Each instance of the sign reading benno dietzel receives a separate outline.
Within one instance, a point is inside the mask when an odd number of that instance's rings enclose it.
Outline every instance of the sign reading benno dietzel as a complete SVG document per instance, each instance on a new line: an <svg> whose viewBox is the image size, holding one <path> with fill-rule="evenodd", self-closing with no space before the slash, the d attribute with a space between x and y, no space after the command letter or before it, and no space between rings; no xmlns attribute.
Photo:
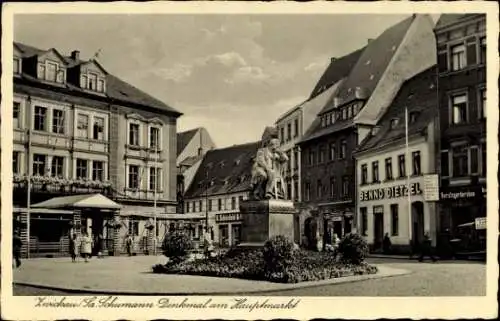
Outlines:
<svg viewBox="0 0 500 321"><path fill-rule="evenodd" d="M406 185L397 185L389 187L373 189L360 192L360 201L370 201L396 198L408 196L408 189ZM414 196L415 195L422 195L422 190L419 182L410 184L410 195Z"/></svg>

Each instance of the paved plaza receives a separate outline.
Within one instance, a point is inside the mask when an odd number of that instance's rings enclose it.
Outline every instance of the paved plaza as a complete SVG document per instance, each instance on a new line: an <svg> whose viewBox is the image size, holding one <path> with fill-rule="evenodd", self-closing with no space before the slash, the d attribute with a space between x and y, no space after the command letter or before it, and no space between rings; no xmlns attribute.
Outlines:
<svg viewBox="0 0 500 321"><path fill-rule="evenodd" d="M397 259L369 259L370 263L376 264L379 268L378 275L357 276L314 282L307 282L296 284L280 284L262 281L196 276L156 274L151 273L151 266L157 263L164 263L166 259L162 256L137 256L135 257L109 257L101 259L92 259L89 263L79 262L73 264L69 258L43 259L32 259L23 261L21 268L14 270L14 295L58 295L75 293L82 294L100 293L107 294L159 295L164 294L176 295L189 294L255 294L297 296L449 296L485 295L486 265L482 263L457 261L429 263Z"/></svg>

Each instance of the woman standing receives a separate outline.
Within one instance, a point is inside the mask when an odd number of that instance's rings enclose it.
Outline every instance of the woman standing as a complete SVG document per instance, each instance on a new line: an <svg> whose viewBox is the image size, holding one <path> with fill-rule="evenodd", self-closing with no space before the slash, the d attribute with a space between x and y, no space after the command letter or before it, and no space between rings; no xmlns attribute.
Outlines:
<svg viewBox="0 0 500 321"><path fill-rule="evenodd" d="M89 259L92 252L92 240L90 236L89 236L87 232L84 232L81 241L81 252L85 262L88 262L88 258Z"/></svg>
<svg viewBox="0 0 500 321"><path fill-rule="evenodd" d="M78 245L77 238L76 234L72 234L70 238L70 240L69 244L70 248L69 249L72 260L72 262L76 262L76 260L78 253Z"/></svg>

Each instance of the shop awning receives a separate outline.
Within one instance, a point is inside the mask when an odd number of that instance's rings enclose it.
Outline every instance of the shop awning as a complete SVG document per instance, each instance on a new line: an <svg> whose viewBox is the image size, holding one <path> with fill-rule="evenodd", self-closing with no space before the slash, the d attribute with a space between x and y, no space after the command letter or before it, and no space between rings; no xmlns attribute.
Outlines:
<svg viewBox="0 0 500 321"><path fill-rule="evenodd" d="M33 205L30 207L35 208L60 209L70 209L75 208L82 209L87 208L104 209L111 210L115 209L119 209L122 207L120 205L106 197L100 194L85 194L81 195L76 195L60 197L56 197Z"/></svg>

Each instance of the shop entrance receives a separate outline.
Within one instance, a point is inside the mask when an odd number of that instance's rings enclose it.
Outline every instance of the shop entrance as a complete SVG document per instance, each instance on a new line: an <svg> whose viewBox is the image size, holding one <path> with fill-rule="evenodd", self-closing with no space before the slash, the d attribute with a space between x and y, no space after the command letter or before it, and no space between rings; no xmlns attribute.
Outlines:
<svg viewBox="0 0 500 321"><path fill-rule="evenodd" d="M424 207L422 202L418 201L419 202L413 202L412 205L412 239L414 243L415 244L419 244L422 242L424 235L425 231L424 230Z"/></svg>
<svg viewBox="0 0 500 321"><path fill-rule="evenodd" d="M374 213L374 250L378 250L381 249L384 235L384 224L383 213L377 212L379 213Z"/></svg>

